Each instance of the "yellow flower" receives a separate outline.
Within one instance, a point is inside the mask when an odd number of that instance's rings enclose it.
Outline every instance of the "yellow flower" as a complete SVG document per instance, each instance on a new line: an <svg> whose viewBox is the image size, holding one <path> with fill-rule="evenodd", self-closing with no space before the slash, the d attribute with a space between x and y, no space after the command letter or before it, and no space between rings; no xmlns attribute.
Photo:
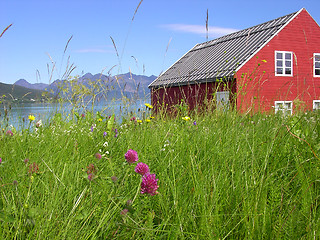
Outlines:
<svg viewBox="0 0 320 240"><path fill-rule="evenodd" d="M102 119L100 118L97 120L100 122L102 122Z"/></svg>
<svg viewBox="0 0 320 240"><path fill-rule="evenodd" d="M147 103L144 103L146 104L144 105L150 109L154 108L153 107L151 104Z"/></svg>
<svg viewBox="0 0 320 240"><path fill-rule="evenodd" d="M154 119L155 117L154 116L150 116L150 119Z"/></svg>
<svg viewBox="0 0 320 240"><path fill-rule="evenodd" d="M151 120L149 119L144 120L147 122L151 122Z"/></svg>
<svg viewBox="0 0 320 240"><path fill-rule="evenodd" d="M137 123L142 123L142 120L137 120Z"/></svg>
<svg viewBox="0 0 320 240"><path fill-rule="evenodd" d="M191 120L190 119L190 117L186 116L181 118L184 120L187 121Z"/></svg>
<svg viewBox="0 0 320 240"><path fill-rule="evenodd" d="M34 121L35 120L35 116L33 115L29 115L28 118L30 121Z"/></svg>

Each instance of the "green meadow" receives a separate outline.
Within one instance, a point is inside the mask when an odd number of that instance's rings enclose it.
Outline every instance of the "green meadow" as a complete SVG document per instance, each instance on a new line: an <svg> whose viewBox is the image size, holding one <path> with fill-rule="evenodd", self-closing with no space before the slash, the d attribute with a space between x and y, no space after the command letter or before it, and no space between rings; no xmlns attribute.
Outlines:
<svg viewBox="0 0 320 240"><path fill-rule="evenodd" d="M309 112L289 116L258 114L252 116L239 114L232 110L226 111L213 110L205 114L189 114L178 113L175 117L158 114L150 117L152 111L147 104L145 118L139 118L132 113L124 116L105 116L88 111L69 120L58 113L39 127L38 119L29 118L29 128L22 130L3 128L0 135L0 230L2 239L320 239L320 234L320 140L320 116L318 112ZM141 176L135 172L136 163L128 163L124 157L129 148L136 151L140 162L147 164L158 180L157 194L141 193Z"/></svg>

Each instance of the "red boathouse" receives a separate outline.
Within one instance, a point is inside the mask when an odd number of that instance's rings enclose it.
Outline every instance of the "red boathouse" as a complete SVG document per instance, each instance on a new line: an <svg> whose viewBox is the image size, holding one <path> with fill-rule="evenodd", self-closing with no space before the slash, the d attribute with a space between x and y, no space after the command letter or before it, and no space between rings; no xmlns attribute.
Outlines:
<svg viewBox="0 0 320 240"><path fill-rule="evenodd" d="M151 92L151 101L155 108L163 106L169 109L180 102L182 98L191 109L201 106L208 101L214 101L217 107L229 106L231 102L241 112L274 112L281 111L288 115L297 110L313 110L320 109L320 27L304 8L299 11L250 28L229 34L213 40L196 45L149 85Z"/></svg>

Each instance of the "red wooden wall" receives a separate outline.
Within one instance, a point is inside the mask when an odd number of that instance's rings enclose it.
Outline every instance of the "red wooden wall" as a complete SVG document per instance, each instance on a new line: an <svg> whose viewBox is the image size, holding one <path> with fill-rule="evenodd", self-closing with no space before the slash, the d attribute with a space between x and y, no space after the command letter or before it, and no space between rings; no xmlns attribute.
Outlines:
<svg viewBox="0 0 320 240"><path fill-rule="evenodd" d="M320 53L320 28L306 10L303 10L267 44L236 73L235 77L237 80L237 108L243 112L252 109L255 111L274 111L272 107L275 101L293 101L293 108L297 110L299 106L307 110L312 110L312 106L313 100L320 100L320 77L313 77L313 53ZM286 51L293 52L293 76L275 76L275 51Z"/></svg>

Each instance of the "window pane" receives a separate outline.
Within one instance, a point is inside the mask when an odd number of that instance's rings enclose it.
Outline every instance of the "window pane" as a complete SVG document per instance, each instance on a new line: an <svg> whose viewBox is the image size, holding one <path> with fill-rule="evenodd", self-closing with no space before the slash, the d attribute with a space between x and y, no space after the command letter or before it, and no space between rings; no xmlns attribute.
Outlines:
<svg viewBox="0 0 320 240"><path fill-rule="evenodd" d="M277 67L282 67L283 66L283 62L281 61L277 61Z"/></svg>
<svg viewBox="0 0 320 240"><path fill-rule="evenodd" d="M315 69L315 74L316 76L320 76L320 69Z"/></svg>
<svg viewBox="0 0 320 240"><path fill-rule="evenodd" d="M284 54L277 52L276 55L277 60L278 59L282 59L284 57L282 55Z"/></svg>
<svg viewBox="0 0 320 240"><path fill-rule="evenodd" d="M285 66L287 67L291 67L291 61L285 61Z"/></svg>
<svg viewBox="0 0 320 240"><path fill-rule="evenodd" d="M316 68L320 68L320 62L315 62L315 66Z"/></svg>
<svg viewBox="0 0 320 240"><path fill-rule="evenodd" d="M291 74L291 68L286 68L285 70L285 74Z"/></svg>
<svg viewBox="0 0 320 240"><path fill-rule="evenodd" d="M320 55L315 55L315 61L320 61Z"/></svg>
<svg viewBox="0 0 320 240"><path fill-rule="evenodd" d="M277 68L277 74L283 74L283 69L281 68Z"/></svg>
<svg viewBox="0 0 320 240"><path fill-rule="evenodd" d="M286 109L291 109L291 102L287 102L289 103L285 103Z"/></svg>
<svg viewBox="0 0 320 240"><path fill-rule="evenodd" d="M290 60L291 60L291 53L285 53L285 59Z"/></svg>

